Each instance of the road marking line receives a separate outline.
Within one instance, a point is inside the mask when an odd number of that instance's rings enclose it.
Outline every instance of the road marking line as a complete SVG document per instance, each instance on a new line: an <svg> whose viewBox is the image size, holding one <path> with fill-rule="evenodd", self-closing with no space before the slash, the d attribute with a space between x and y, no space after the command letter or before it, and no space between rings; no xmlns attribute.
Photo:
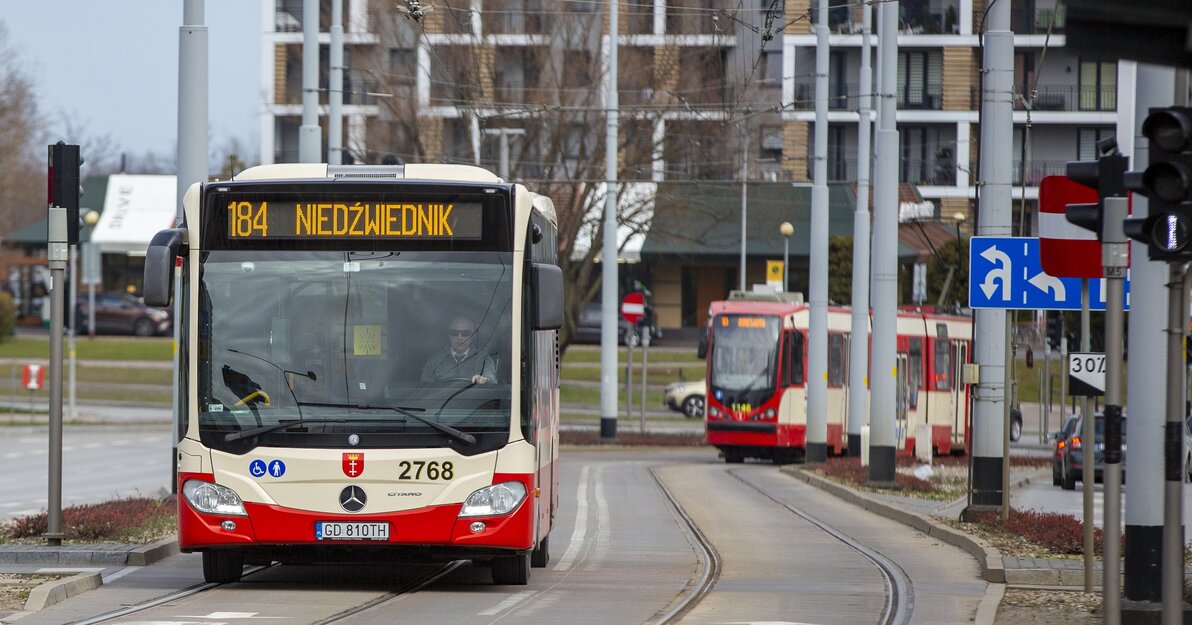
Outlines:
<svg viewBox="0 0 1192 625"><path fill-rule="evenodd" d="M604 492L604 482L602 478L603 468L602 466L596 478L594 492L596 505L597 527L595 546L584 570L594 570L599 568L607 555L611 541L611 524L608 505Z"/></svg>
<svg viewBox="0 0 1192 625"><path fill-rule="evenodd" d="M490 609L477 613L482 616L493 616L509 609L524 601L535 594L537 591L522 591L511 596L502 601Z"/></svg>
<svg viewBox="0 0 1192 625"><path fill-rule="evenodd" d="M591 465L585 465L582 470L577 488L577 507L575 524L569 545L563 556L553 569L557 571L569 569L582 548L587 529L588 504L587 499L587 486Z"/></svg>

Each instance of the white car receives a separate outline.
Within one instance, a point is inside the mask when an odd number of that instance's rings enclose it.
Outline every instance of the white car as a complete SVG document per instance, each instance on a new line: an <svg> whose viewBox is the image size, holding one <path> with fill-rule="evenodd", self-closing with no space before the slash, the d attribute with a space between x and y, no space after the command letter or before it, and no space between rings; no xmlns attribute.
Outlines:
<svg viewBox="0 0 1192 625"><path fill-rule="evenodd" d="M689 418L700 418L704 417L706 390L706 380L701 380L675 382L668 385L665 390L664 401L670 409L682 412Z"/></svg>

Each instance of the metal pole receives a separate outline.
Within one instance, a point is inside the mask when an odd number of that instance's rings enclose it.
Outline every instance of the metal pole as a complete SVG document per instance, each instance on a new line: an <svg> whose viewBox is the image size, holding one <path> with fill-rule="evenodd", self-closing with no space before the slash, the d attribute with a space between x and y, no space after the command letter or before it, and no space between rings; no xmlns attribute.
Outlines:
<svg viewBox="0 0 1192 625"><path fill-rule="evenodd" d="M649 328L643 326L641 335L642 355L641 384L641 394L640 401L641 405L640 420L640 429L643 434L645 433L645 423L646 397L648 373L647 374L648 358L648 349L650 342L650 333Z"/></svg>
<svg viewBox="0 0 1192 625"><path fill-rule="evenodd" d="M742 122L741 130L742 138L741 185L741 223L739 273L739 290L743 291L747 289L746 281L747 245L747 196L748 162L749 143L748 120Z"/></svg>
<svg viewBox="0 0 1192 625"><path fill-rule="evenodd" d="M1124 312L1123 307L1124 281L1129 261L1127 239L1122 229L1122 223L1128 212L1128 200L1119 196L1104 199L1102 252L1106 289L1105 341L1106 365L1104 458L1103 571L1102 588L1104 625L1119 625L1121 621L1121 482L1121 431Z"/></svg>
<svg viewBox="0 0 1192 625"><path fill-rule="evenodd" d="M626 401L625 407L626 411L626 417L630 419L632 415L633 395L632 375L633 359L633 347L632 342L627 341L626 379L625 383ZM627 332L626 336L628 339L629 335ZM634 331L631 329L626 332Z"/></svg>
<svg viewBox="0 0 1192 625"><path fill-rule="evenodd" d="M1009 520L1009 456L1010 434L1009 421L1010 423L1011 402L1008 396L1007 401L1003 402L1003 421L1002 452L1003 459L1001 475L1001 486L1003 494L1000 514L1003 521ZM1009 314L1006 319L1005 330L1005 340L1007 345L1011 344L1013 314ZM1005 366L1008 373L1013 371L1013 351L1007 349ZM1012 379L1011 375L1007 374L1007 380Z"/></svg>
<svg viewBox="0 0 1192 625"><path fill-rule="evenodd" d="M870 395L869 481L876 484L893 484L895 475L895 456L897 441L895 408L896 404L895 369L896 363L897 275L897 238L898 134L895 121L896 113L898 2L884 2L879 5L878 81L879 85L878 125L875 135L874 207L871 267L872 327Z"/></svg>
<svg viewBox="0 0 1192 625"><path fill-rule="evenodd" d="M814 175L811 198L809 272L808 376L807 380L806 461L810 463L825 462L827 458L827 354L828 212L827 165L829 64L828 29L828 0L818 0L816 35L816 79L814 139Z"/></svg>
<svg viewBox="0 0 1192 625"><path fill-rule="evenodd" d="M499 137L499 175L504 180L509 180L509 142L508 133L502 128Z"/></svg>
<svg viewBox="0 0 1192 625"><path fill-rule="evenodd" d="M321 137L318 122L318 113L319 97L318 93L319 53L318 35L319 31L319 0L304 0L303 9L302 82L303 98L302 124L299 129L299 161L305 163L317 163L321 161Z"/></svg>
<svg viewBox="0 0 1192 625"><path fill-rule="evenodd" d="M1095 438L1095 418L1092 413L1089 396L1082 396L1081 401L1082 429L1082 455L1083 459L1081 476L1083 497L1083 538L1084 592L1091 593L1095 588L1094 567L1096 557L1094 545L1094 497L1096 445ZM1081 279L1081 327L1080 352L1090 352L1089 311L1089 300L1088 279Z"/></svg>
<svg viewBox="0 0 1192 625"><path fill-rule="evenodd" d="M69 408L68 413L72 419L77 419L76 390L77 373L76 366L76 349L75 342L77 323L77 307L74 303L76 298L78 280L77 263L78 245L71 245L69 250L70 256L70 266L69 270L70 288L65 294L66 301L65 305L70 306L66 311L69 321L67 354L68 352L68 404Z"/></svg>
<svg viewBox="0 0 1192 625"><path fill-rule="evenodd" d="M609 2L608 58L606 94L607 102L605 154L606 164L606 178L603 238L601 348L601 404L600 433L602 442L611 442L616 439L617 399L616 379L617 363L617 313L616 306L618 293L617 244L617 195L617 137L618 115L617 78L618 18L618 2Z"/></svg>
<svg viewBox="0 0 1192 625"><path fill-rule="evenodd" d="M339 165L343 163L342 147L343 103L343 72L344 68L343 51L343 0L332 0L331 14L329 60L328 129L328 164Z"/></svg>
<svg viewBox="0 0 1192 625"><path fill-rule="evenodd" d="M62 530L62 443L63 430L62 417L63 307L64 275L69 254L67 240L66 208L50 207L48 227L48 255L51 274L51 299L49 377L49 424L47 530L44 536L49 545L60 546L64 536Z"/></svg>
<svg viewBox="0 0 1192 625"><path fill-rule="evenodd" d="M175 223L180 226L184 220L183 199L191 184L207 182L208 78L207 54L208 50L208 32L204 24L204 0L184 0L183 24L180 29L178 140L177 210ZM174 280L173 344L172 425L171 474L170 478L171 492L176 493L177 444L182 421L179 381L181 368L178 346L181 338L181 322L183 318L180 293L182 289L181 272L175 267ZM92 296L89 311L91 322L90 327L94 328L94 300Z"/></svg>
<svg viewBox="0 0 1192 625"><path fill-rule="evenodd" d="M982 236L1011 236L1011 145L1003 139L1012 134L1012 95L1014 43L1011 28L1011 8L1008 2L988 3L985 22L982 93L980 116L980 162L978 232ZM981 309L974 312L974 351L978 367L979 382L972 387L974 400L972 422L973 470L972 479L974 492L972 500L974 506L1000 506L1005 495L1000 484L1004 461L1002 441L1005 424L1003 403L1007 401L1008 372L1005 366L1007 346L1004 333L1006 314L1005 309Z"/></svg>
<svg viewBox="0 0 1192 625"><path fill-rule="evenodd" d="M1183 367L1176 364L1182 362L1187 318L1186 312L1187 284L1186 265L1182 263L1170 263L1168 287L1169 291L1167 337L1167 382L1164 448L1164 480L1163 504L1164 516L1161 566L1162 590L1162 625L1179 625L1183 623L1183 610L1184 546L1182 520L1183 463L1182 452L1183 421L1185 416Z"/></svg>
<svg viewBox="0 0 1192 625"><path fill-rule="evenodd" d="M851 337L867 337L869 333L869 313L870 227L871 223L870 204L870 130L871 92L873 84L870 62L871 54L870 34L872 15L872 7L864 1L861 5L863 14L862 25L862 45L859 87L859 113L857 159L857 194L853 228L853 243ZM869 346L867 340L850 340L850 363L858 363L849 367L847 434L848 455L860 456L861 429L868 420L868 368L860 364L869 362Z"/></svg>
<svg viewBox="0 0 1192 625"><path fill-rule="evenodd" d="M783 269L783 285L781 290L785 292L788 288L788 275L789 253L789 236L784 237L784 246Z"/></svg>

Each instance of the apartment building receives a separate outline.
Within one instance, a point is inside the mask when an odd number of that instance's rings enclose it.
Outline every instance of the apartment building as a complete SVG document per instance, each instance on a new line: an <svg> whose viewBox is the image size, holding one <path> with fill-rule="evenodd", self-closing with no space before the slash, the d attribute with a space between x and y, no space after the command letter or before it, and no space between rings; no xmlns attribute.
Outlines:
<svg viewBox="0 0 1192 625"><path fill-rule="evenodd" d="M579 0L344 0L344 149L356 162L425 161L475 163L532 183L567 179L602 186L605 94L609 53L606 2ZM618 95L621 111L621 178L636 186L635 196L652 195L661 183L673 191L711 181L808 182L813 152L815 0L619 0ZM957 214L965 215L964 232L969 234L976 189L982 17L986 0L901 0L900 9L898 104L900 180L919 190L912 215L953 231ZM1117 108L1116 65L1085 60L1064 48L1064 10L1058 0L1011 0L1016 49L1014 135L1014 196L1027 202L1016 214L1030 216L1042 176L1063 173L1066 160L1092 157L1097 140L1113 134ZM301 113L302 0L262 0L262 162L296 161ZM862 50L860 3L843 7L834 1L830 14L829 180L855 180L859 94L873 91L857 84ZM630 272L652 284L663 327L695 324L707 297L688 294L695 274L736 275L737 255L707 250L676 258L646 259ZM750 228L748 274L761 276L767 253L781 240ZM326 104L330 2L323 0L320 15L320 101ZM791 276L805 275L806 258L791 257ZM740 207L724 207L726 225ZM805 224L796 224L796 240L806 232ZM832 210L849 210L846 198Z"/></svg>

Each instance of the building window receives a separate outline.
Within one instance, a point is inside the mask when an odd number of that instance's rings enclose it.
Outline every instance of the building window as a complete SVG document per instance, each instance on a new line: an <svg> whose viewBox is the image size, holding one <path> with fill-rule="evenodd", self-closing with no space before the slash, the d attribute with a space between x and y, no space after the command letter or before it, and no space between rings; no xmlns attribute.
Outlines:
<svg viewBox="0 0 1192 625"><path fill-rule="evenodd" d="M1076 160L1096 160L1099 155L1097 149L1097 142L1115 135L1114 129L1110 128L1103 128L1087 127L1077 129L1078 135Z"/></svg>
<svg viewBox="0 0 1192 625"><path fill-rule="evenodd" d="M941 105L942 87L939 81L942 74L941 57L937 54L920 50L899 51L898 70L898 109L939 109Z"/></svg>
<svg viewBox="0 0 1192 625"><path fill-rule="evenodd" d="M1081 61L1080 65L1079 82L1080 99L1079 97L1080 110L1091 111L1109 111L1116 110L1116 62Z"/></svg>

